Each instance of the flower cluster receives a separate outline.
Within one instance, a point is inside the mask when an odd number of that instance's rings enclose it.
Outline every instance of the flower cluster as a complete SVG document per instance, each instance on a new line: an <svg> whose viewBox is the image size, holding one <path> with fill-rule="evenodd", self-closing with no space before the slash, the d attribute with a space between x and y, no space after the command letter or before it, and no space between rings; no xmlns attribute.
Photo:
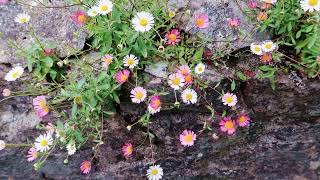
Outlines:
<svg viewBox="0 0 320 180"><path fill-rule="evenodd" d="M219 121L220 129L222 132L226 132L229 135L231 135L235 133L236 129L237 126L244 127L248 126L250 122L250 118L247 114L243 113L239 114L235 122L233 119L232 121L231 117L226 117L222 118L220 122Z"/></svg>
<svg viewBox="0 0 320 180"><path fill-rule="evenodd" d="M274 42L270 40L267 40L261 43L252 43L250 47L251 50L253 54L259 55L262 62L264 63L268 63L272 61L272 54L276 49L277 51L278 46Z"/></svg>

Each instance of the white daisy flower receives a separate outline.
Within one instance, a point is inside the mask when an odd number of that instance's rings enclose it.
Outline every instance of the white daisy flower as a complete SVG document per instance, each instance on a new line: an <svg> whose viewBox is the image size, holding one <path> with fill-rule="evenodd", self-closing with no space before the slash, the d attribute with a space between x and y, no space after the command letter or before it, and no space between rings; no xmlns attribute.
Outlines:
<svg viewBox="0 0 320 180"><path fill-rule="evenodd" d="M128 55L124 58L123 62L125 67L130 67L128 68L132 69L139 63L139 59L135 56L131 54L129 55Z"/></svg>
<svg viewBox="0 0 320 180"><path fill-rule="evenodd" d="M195 69L195 73L201 75L199 74L203 74L205 70L205 65L202 63L200 63L196 65Z"/></svg>
<svg viewBox="0 0 320 180"><path fill-rule="evenodd" d="M22 24L27 23L30 21L30 16L29 15L25 13L21 13L20 15L19 13L15 19L15 22Z"/></svg>
<svg viewBox="0 0 320 180"><path fill-rule="evenodd" d="M268 41L264 41L262 44L262 50L265 52L270 52L274 51L277 47L277 45L270 40L266 40Z"/></svg>
<svg viewBox="0 0 320 180"><path fill-rule="evenodd" d="M37 139L36 137L35 147L37 151L44 152L50 149L50 147L53 143L53 140L51 134L42 134L44 135L40 135Z"/></svg>
<svg viewBox="0 0 320 180"><path fill-rule="evenodd" d="M105 15L111 12L113 7L113 3L109 0L100 0L97 5L99 9L99 14L104 15Z"/></svg>
<svg viewBox="0 0 320 180"><path fill-rule="evenodd" d="M144 101L147 96L147 91L142 87L135 87L135 88L131 90L131 94L130 96L133 103L140 103Z"/></svg>
<svg viewBox="0 0 320 180"><path fill-rule="evenodd" d="M237 96L231 93L227 93L223 95L222 100L223 104L228 106L231 107L236 105L237 101Z"/></svg>
<svg viewBox="0 0 320 180"><path fill-rule="evenodd" d="M265 3L274 4L278 1L276 0L263 0Z"/></svg>
<svg viewBox="0 0 320 180"><path fill-rule="evenodd" d="M305 12L310 11L308 12L319 11L320 9L320 0L301 0L300 3L300 4L302 8Z"/></svg>
<svg viewBox="0 0 320 180"><path fill-rule="evenodd" d="M0 141L0 151L4 149L5 149L6 144L5 141L1 140Z"/></svg>
<svg viewBox="0 0 320 180"><path fill-rule="evenodd" d="M184 103L188 104L192 103L190 104L195 104L197 101L198 96L196 92L192 89L186 89L182 92L181 96L183 100Z"/></svg>
<svg viewBox="0 0 320 180"><path fill-rule="evenodd" d="M73 155L76 151L76 147L74 142L69 142L66 147L67 151L68 151L68 155Z"/></svg>
<svg viewBox="0 0 320 180"><path fill-rule="evenodd" d="M252 43L250 46L250 48L252 52L253 53L257 55L262 55L263 53L261 45L256 43Z"/></svg>
<svg viewBox="0 0 320 180"><path fill-rule="evenodd" d="M139 32L146 32L152 29L152 28L154 24L154 19L153 15L147 12L142 11L142 12L137 13L137 15L132 19L132 23L135 30Z"/></svg>
<svg viewBox="0 0 320 180"><path fill-rule="evenodd" d="M14 81L22 76L22 75L24 71L24 69L20 66L16 66L18 67L15 67L8 72L5 77L5 80L8 81Z"/></svg>
<svg viewBox="0 0 320 180"><path fill-rule="evenodd" d="M155 166L150 166L148 170L147 169L147 174L146 174L149 180L158 180L162 179L163 173L163 169L158 165L153 165Z"/></svg>
<svg viewBox="0 0 320 180"><path fill-rule="evenodd" d="M179 88L184 86L184 81L185 83L184 76L178 73L173 73L175 74L171 74L169 77L169 79L168 83L174 90L178 90Z"/></svg>
<svg viewBox="0 0 320 180"><path fill-rule="evenodd" d="M90 8L87 13L89 15L87 16L93 17L97 16L99 13L99 7L97 6L93 6L95 7Z"/></svg>

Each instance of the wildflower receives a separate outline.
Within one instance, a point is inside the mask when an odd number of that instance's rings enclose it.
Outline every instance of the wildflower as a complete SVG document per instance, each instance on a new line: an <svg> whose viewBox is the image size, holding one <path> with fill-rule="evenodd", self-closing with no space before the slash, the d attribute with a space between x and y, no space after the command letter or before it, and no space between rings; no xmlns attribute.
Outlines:
<svg viewBox="0 0 320 180"><path fill-rule="evenodd" d="M240 20L237 18L228 18L227 20L230 27L234 28L238 28L240 25Z"/></svg>
<svg viewBox="0 0 320 180"><path fill-rule="evenodd" d="M195 26L198 28L203 29L208 27L209 23L209 18L207 14L195 14Z"/></svg>
<svg viewBox="0 0 320 180"><path fill-rule="evenodd" d="M263 0L263 2L270 4L274 4L278 1L276 0Z"/></svg>
<svg viewBox="0 0 320 180"><path fill-rule="evenodd" d="M188 65L183 65L179 67L177 72L182 75L185 76L189 75L190 73L191 75L191 71Z"/></svg>
<svg viewBox="0 0 320 180"><path fill-rule="evenodd" d="M135 88L131 90L131 94L130 96L133 103L140 103L144 101L147 95L147 91L142 87L135 87Z"/></svg>
<svg viewBox="0 0 320 180"><path fill-rule="evenodd" d="M226 133L230 135L233 134L235 131L235 122L229 117L225 117L220 121L219 126L220 124L220 130L224 132L228 132Z"/></svg>
<svg viewBox="0 0 320 180"><path fill-rule="evenodd" d="M223 104L231 107L236 105L237 101L237 96L231 93L227 93L223 95L222 100Z"/></svg>
<svg viewBox="0 0 320 180"><path fill-rule="evenodd" d="M158 51L160 52L164 52L165 48L162 44L161 46L158 47Z"/></svg>
<svg viewBox="0 0 320 180"><path fill-rule="evenodd" d="M88 13L88 16L93 17L97 16L99 13L99 7L97 6L93 6L95 7L90 8L87 13Z"/></svg>
<svg viewBox="0 0 320 180"><path fill-rule="evenodd" d="M268 63L272 61L272 54L270 53L266 53L262 54L262 56L260 56L261 61L264 63Z"/></svg>
<svg viewBox="0 0 320 180"><path fill-rule="evenodd" d="M28 157L27 161L30 162L31 162L38 158L39 152L38 154L37 150L33 147L29 149L28 152L27 159Z"/></svg>
<svg viewBox="0 0 320 180"><path fill-rule="evenodd" d="M169 17L171 18L175 17L176 14L175 11L169 11Z"/></svg>
<svg viewBox="0 0 320 180"><path fill-rule="evenodd" d="M270 3L263 3L261 7L261 9L266 10L270 9L272 6L272 4Z"/></svg>
<svg viewBox="0 0 320 180"><path fill-rule="evenodd" d="M265 12L260 12L257 16L257 20L260 21L265 21L268 17L267 13Z"/></svg>
<svg viewBox="0 0 320 180"><path fill-rule="evenodd" d="M47 104L47 102L45 96L37 96L37 97L33 99L33 105L36 113L38 117L42 118L42 117L46 116L49 112L49 108Z"/></svg>
<svg viewBox="0 0 320 180"><path fill-rule="evenodd" d="M242 127L248 126L250 123L250 118L247 114L243 113L242 113L238 116L237 120L237 124Z"/></svg>
<svg viewBox="0 0 320 180"><path fill-rule="evenodd" d="M55 128L53 124L49 122L46 126L45 128L47 132L47 133L52 134L55 132Z"/></svg>
<svg viewBox="0 0 320 180"><path fill-rule="evenodd" d="M248 3L249 8L252 9L256 9L258 6L258 2L254 0L250 0Z"/></svg>
<svg viewBox="0 0 320 180"><path fill-rule="evenodd" d="M131 156L133 152L133 145L130 143L125 143L122 147L122 151L125 157L127 158Z"/></svg>
<svg viewBox="0 0 320 180"><path fill-rule="evenodd" d="M185 84L185 85L189 85L192 84L193 80L193 78L191 74L184 76Z"/></svg>
<svg viewBox="0 0 320 180"><path fill-rule="evenodd" d="M257 55L262 55L263 52L262 49L261 45L254 43L253 42L250 46L250 48L252 52L253 53Z"/></svg>
<svg viewBox="0 0 320 180"><path fill-rule="evenodd" d="M35 147L37 151L44 152L50 149L50 147L53 143L53 140L51 134L43 134L36 138Z"/></svg>
<svg viewBox="0 0 320 180"><path fill-rule="evenodd" d="M268 41L264 41L262 44L262 50L265 52L270 52L274 51L277 47L277 45L270 40L266 40Z"/></svg>
<svg viewBox="0 0 320 180"><path fill-rule="evenodd" d="M178 90L179 88L184 86L184 76L178 73L173 73L175 74L171 74L169 77L169 81L168 82L171 87L175 90Z"/></svg>
<svg viewBox="0 0 320 180"><path fill-rule="evenodd" d="M130 67L128 68L132 69L139 63L139 59L135 56L131 54L126 56L125 57L123 61L125 67Z"/></svg>
<svg viewBox="0 0 320 180"><path fill-rule="evenodd" d="M68 143L66 147L67 151L68 151L68 155L73 155L76 151L76 147L74 142L72 141Z"/></svg>
<svg viewBox="0 0 320 180"><path fill-rule="evenodd" d="M87 19L87 17L85 13L86 12L84 12L80 10L78 11L76 11L71 17L72 19L76 24L81 26L84 25Z"/></svg>
<svg viewBox="0 0 320 180"><path fill-rule="evenodd" d="M195 139L196 141L196 134L191 130L184 130L180 136L180 141L183 146L193 146L194 144Z"/></svg>
<svg viewBox="0 0 320 180"><path fill-rule="evenodd" d="M8 0L0 0L0 4L4 4L8 3Z"/></svg>
<svg viewBox="0 0 320 180"><path fill-rule="evenodd" d="M130 73L131 72L127 70L123 70L121 71L122 70L118 71L115 75L115 78L118 84L122 84L128 80Z"/></svg>
<svg viewBox="0 0 320 180"><path fill-rule="evenodd" d="M13 68L6 74L5 79L7 81L14 81L22 76L23 72L24 72L24 68L20 67L22 66L18 66Z"/></svg>
<svg viewBox="0 0 320 180"><path fill-rule="evenodd" d="M302 8L305 12L310 11L308 12L319 11L320 9L320 1L318 0L301 0L300 3L300 4Z"/></svg>
<svg viewBox="0 0 320 180"><path fill-rule="evenodd" d="M147 169L147 174L146 174L149 180L158 180L162 179L163 173L163 169L158 165L153 165L155 166L150 166L148 170Z"/></svg>
<svg viewBox="0 0 320 180"><path fill-rule="evenodd" d="M15 19L15 22L22 24L27 23L30 21L30 16L29 15L25 13L21 13L20 15L19 13Z"/></svg>
<svg viewBox="0 0 320 180"><path fill-rule="evenodd" d="M167 44L172 46L181 41L180 37L180 33L178 29L174 29L172 30L167 32L165 36L167 43Z"/></svg>
<svg viewBox="0 0 320 180"><path fill-rule="evenodd" d="M106 54L106 55L102 57L102 66L104 67L108 67L113 61L113 56L109 54Z"/></svg>
<svg viewBox="0 0 320 180"><path fill-rule="evenodd" d="M158 112L160 112L161 107L161 103L160 96L156 96L158 95L152 97L148 106L148 109L149 113L154 114Z"/></svg>
<svg viewBox="0 0 320 180"><path fill-rule="evenodd" d="M137 13L133 19L132 18L132 23L135 30L139 32L145 32L150 31L154 24L154 19L153 15L147 12L142 11L142 12Z"/></svg>
<svg viewBox="0 0 320 180"><path fill-rule="evenodd" d="M50 48L45 48L43 52L44 56L50 56L54 55L54 50Z"/></svg>
<svg viewBox="0 0 320 180"><path fill-rule="evenodd" d="M113 7L113 3L109 0L100 0L97 5L99 9L99 14L104 15L105 15L111 12Z"/></svg>
<svg viewBox="0 0 320 180"><path fill-rule="evenodd" d="M86 174L90 173L91 169L91 162L86 160L82 162L80 168L80 169L82 172L82 173Z"/></svg>
<svg viewBox="0 0 320 180"><path fill-rule="evenodd" d="M6 144L5 141L1 140L0 141L0 151L4 149L5 149Z"/></svg>
<svg viewBox="0 0 320 180"><path fill-rule="evenodd" d="M5 97L7 97L11 95L11 93L10 89L3 89L2 95Z"/></svg>
<svg viewBox="0 0 320 180"><path fill-rule="evenodd" d="M205 65L202 63L200 63L196 65L195 69L195 73L201 75L199 74L203 74L205 70Z"/></svg>
<svg viewBox="0 0 320 180"><path fill-rule="evenodd" d="M190 104L195 104L197 101L198 96L196 92L192 89L185 89L182 93L181 97L182 97L184 103L188 104L192 103Z"/></svg>

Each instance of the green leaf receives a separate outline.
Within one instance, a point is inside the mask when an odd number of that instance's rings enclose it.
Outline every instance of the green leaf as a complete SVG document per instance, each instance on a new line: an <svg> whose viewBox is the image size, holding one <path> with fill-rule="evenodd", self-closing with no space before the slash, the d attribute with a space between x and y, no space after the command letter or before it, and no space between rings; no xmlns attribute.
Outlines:
<svg viewBox="0 0 320 180"><path fill-rule="evenodd" d="M234 91L236 87L236 84L234 80L232 80L231 87L231 91Z"/></svg>
<svg viewBox="0 0 320 180"><path fill-rule="evenodd" d="M236 74L239 78L240 80L245 81L247 80L247 77L240 71L239 70Z"/></svg>
<svg viewBox="0 0 320 180"><path fill-rule="evenodd" d="M74 118L75 118L77 113L78 107L76 103L74 103L72 107L71 117Z"/></svg>

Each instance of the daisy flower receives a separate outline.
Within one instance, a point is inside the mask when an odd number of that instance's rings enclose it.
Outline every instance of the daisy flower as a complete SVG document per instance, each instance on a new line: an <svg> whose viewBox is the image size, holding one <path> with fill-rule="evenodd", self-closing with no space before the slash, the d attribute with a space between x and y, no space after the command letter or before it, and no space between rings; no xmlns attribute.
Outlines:
<svg viewBox="0 0 320 180"><path fill-rule="evenodd" d="M249 125L250 123L250 118L247 114L243 113L242 113L238 116L237 120L237 124L241 127L244 127Z"/></svg>
<svg viewBox="0 0 320 180"><path fill-rule="evenodd" d="M33 99L33 105L36 113L38 117L42 118L42 117L46 116L49 112L49 108L47 104L47 102L45 96L37 96L37 97Z"/></svg>
<svg viewBox="0 0 320 180"><path fill-rule="evenodd" d="M51 134L43 134L36 138L35 147L37 151L44 152L50 149L50 147L53 143L53 140Z"/></svg>
<svg viewBox="0 0 320 180"><path fill-rule="evenodd" d="M19 13L15 19L15 22L22 24L27 23L30 21L30 16L29 15L25 13L21 13L20 15Z"/></svg>
<svg viewBox="0 0 320 180"><path fill-rule="evenodd" d="M167 32L165 36L165 37L167 44L172 46L176 44L181 41L180 37L180 33L178 29L174 29L172 30Z"/></svg>
<svg viewBox="0 0 320 180"><path fill-rule="evenodd" d="M191 74L191 71L188 65L181 65L178 69L177 73L184 75L182 76L187 76L187 75Z"/></svg>
<svg viewBox="0 0 320 180"><path fill-rule="evenodd" d="M27 159L28 157L27 161L30 162L31 162L38 158L38 154L39 154L35 148L33 147L29 149L28 152Z"/></svg>
<svg viewBox="0 0 320 180"><path fill-rule="evenodd" d="M154 19L153 15L147 12L142 11L142 12L137 13L133 19L132 18L132 22L134 29L138 32L146 32L150 30L151 30L154 25Z"/></svg>
<svg viewBox="0 0 320 180"><path fill-rule="evenodd" d="M270 4L274 4L278 1L276 0L263 0L263 2Z"/></svg>
<svg viewBox="0 0 320 180"><path fill-rule="evenodd" d="M118 71L115 75L115 78L118 84L122 84L128 80L130 73L131 72L127 70L123 70L121 71L122 70Z"/></svg>
<svg viewBox="0 0 320 180"><path fill-rule="evenodd" d="M260 55L260 60L264 63L268 63L272 61L272 54L270 53L264 53L264 55L263 53L261 57Z"/></svg>
<svg viewBox="0 0 320 180"><path fill-rule="evenodd" d="M196 141L196 135L193 131L189 130L184 130L180 136L180 141L183 146L193 146L194 144L195 139Z"/></svg>
<svg viewBox="0 0 320 180"><path fill-rule="evenodd" d="M161 103L160 96L156 96L158 95L152 97L148 106L148 109L149 113L154 114L158 112L160 112L161 107Z"/></svg>
<svg viewBox="0 0 320 180"><path fill-rule="evenodd" d="M106 55L102 57L102 66L104 67L108 67L113 61L113 56L109 54L106 54Z"/></svg>
<svg viewBox="0 0 320 180"><path fill-rule="evenodd" d="M168 14L170 18L171 18L175 17L176 13L176 12L171 10L170 12L169 10L169 14Z"/></svg>
<svg viewBox="0 0 320 180"><path fill-rule="evenodd" d="M135 56L131 54L126 56L125 57L123 60L124 66L126 67L130 67L128 68L133 69L137 64L138 66L139 60L136 56Z"/></svg>
<svg viewBox="0 0 320 180"><path fill-rule="evenodd" d="M111 12L113 7L113 3L109 0L100 0L97 5L97 6L99 9L99 14L104 15L105 15Z"/></svg>
<svg viewBox="0 0 320 180"><path fill-rule="evenodd" d="M248 3L248 7L251 9L256 9L258 6L258 2L254 0L250 0Z"/></svg>
<svg viewBox="0 0 320 180"><path fill-rule="evenodd" d="M320 9L320 0L301 0L300 3L300 4L302 8L305 12L310 11L308 12L319 11Z"/></svg>
<svg viewBox="0 0 320 180"><path fill-rule="evenodd" d="M224 132L228 132L226 133L230 135L233 134L235 131L235 122L229 117L225 117L220 121L219 126L220 124L220 130Z"/></svg>
<svg viewBox="0 0 320 180"><path fill-rule="evenodd" d="M205 65L202 63L200 63L196 65L195 69L195 73L199 75L204 73L205 69Z"/></svg>
<svg viewBox="0 0 320 180"><path fill-rule="evenodd" d="M86 174L90 173L91 169L91 162L86 160L82 162L80 166L80 171L81 169L82 173Z"/></svg>
<svg viewBox="0 0 320 180"><path fill-rule="evenodd" d="M132 89L130 93L132 94L130 96L133 103L140 103L144 101L147 96L147 91L142 87L134 87L136 88Z"/></svg>
<svg viewBox="0 0 320 180"><path fill-rule="evenodd" d="M1 140L0 141L0 151L4 149L5 149L6 144L5 141Z"/></svg>
<svg viewBox="0 0 320 180"><path fill-rule="evenodd" d="M263 21L267 19L268 18L268 14L265 12L260 12L257 16L257 20L259 21Z"/></svg>
<svg viewBox="0 0 320 180"><path fill-rule="evenodd" d="M122 151L125 157L127 158L131 156L133 152L133 145L130 143L125 143L122 147Z"/></svg>
<svg viewBox="0 0 320 180"><path fill-rule="evenodd" d="M22 66L18 66L13 68L5 75L5 80L8 81L14 81L22 76L23 72L24 72L24 68L20 67Z"/></svg>
<svg viewBox="0 0 320 180"><path fill-rule="evenodd" d="M163 173L163 169L158 165L153 165L155 166L150 166L148 170L147 169L147 174L146 174L149 180L158 180L162 179Z"/></svg>
<svg viewBox="0 0 320 180"><path fill-rule="evenodd" d="M72 141L68 143L66 147L67 151L68 151L68 155L73 155L76 151L76 147L74 142Z"/></svg>
<svg viewBox="0 0 320 180"><path fill-rule="evenodd" d="M10 89L3 89L2 95L5 97L7 97L11 95L11 93Z"/></svg>
<svg viewBox="0 0 320 180"><path fill-rule="evenodd" d="M230 27L234 28L238 28L240 25L240 20L237 18L228 18L227 20Z"/></svg>
<svg viewBox="0 0 320 180"><path fill-rule="evenodd" d="M237 96L231 93L227 93L223 95L222 100L223 104L228 106L231 107L236 105L237 101Z"/></svg>
<svg viewBox="0 0 320 180"><path fill-rule="evenodd" d="M262 50L265 52L270 52L274 51L277 47L277 45L271 41L269 40L265 41L262 43Z"/></svg>
<svg viewBox="0 0 320 180"><path fill-rule="evenodd" d="M202 14L198 13L200 14L195 14L195 26L198 28L203 29L208 27L209 23L209 18L207 14Z"/></svg>
<svg viewBox="0 0 320 180"><path fill-rule="evenodd" d="M260 55L262 55L263 51L262 50L262 46L256 43L252 43L250 46L250 48L253 54Z"/></svg>
<svg viewBox="0 0 320 180"><path fill-rule="evenodd" d="M185 85L189 85L192 84L193 80L193 78L191 74L184 76L185 84Z"/></svg>
<svg viewBox="0 0 320 180"><path fill-rule="evenodd" d="M169 81L168 82L171 87L175 90L178 90L179 88L184 86L184 76L178 73L173 73L175 74L171 74L169 77Z"/></svg>
<svg viewBox="0 0 320 180"><path fill-rule="evenodd" d="M87 17L85 13L86 12L84 12L80 10L78 11L76 11L71 17L71 18L76 24L81 26L84 25L87 19Z"/></svg>
<svg viewBox="0 0 320 180"><path fill-rule="evenodd" d="M97 16L99 13L99 7L97 6L93 6L95 7L90 8L87 13L88 13L88 16L93 17Z"/></svg>
<svg viewBox="0 0 320 180"><path fill-rule="evenodd" d="M181 97L182 97L184 103L188 104L192 103L190 104L195 104L197 101L198 96L196 92L192 89L185 89L182 93Z"/></svg>

